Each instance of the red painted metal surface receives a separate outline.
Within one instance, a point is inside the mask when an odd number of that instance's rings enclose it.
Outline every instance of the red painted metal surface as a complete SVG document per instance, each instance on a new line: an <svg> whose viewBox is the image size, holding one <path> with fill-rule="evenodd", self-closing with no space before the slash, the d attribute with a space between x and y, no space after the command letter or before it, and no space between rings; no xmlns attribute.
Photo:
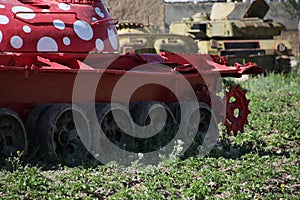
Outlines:
<svg viewBox="0 0 300 200"><path fill-rule="evenodd" d="M225 126L228 127L227 132L230 135L232 131L236 137L239 131L244 132L244 125L249 123L247 118L248 116L251 112L248 107L250 102L250 100L246 99L246 91L241 89L239 85L235 87L231 85L229 92L226 92L226 99L227 107L226 114L227 118L225 122Z"/></svg>
<svg viewBox="0 0 300 200"><path fill-rule="evenodd" d="M1 43L0 52L19 52L23 53L28 52L43 52L47 53L51 52L86 53L91 51L100 52L114 52L118 51L118 38L116 34L116 30L107 9L102 1L22 1L12 0L1 4L0 31L0 39ZM74 4L70 2L79 2Z"/></svg>
<svg viewBox="0 0 300 200"><path fill-rule="evenodd" d="M8 108L13 110L25 121L31 109L39 105L53 103L76 103L80 104L89 103L88 94L88 87L96 87L94 102L98 103L110 102L115 86L125 73L134 82L146 82L154 79L166 85L148 84L138 88L130 98L130 102L151 101L159 101L169 104L179 101L171 91L177 91L180 96L185 96L186 89L182 81L187 80L193 88L199 102L205 102L209 107L212 100L219 102L220 107L225 106L226 102L216 95L219 88L216 77L240 77L244 74L258 74L263 71L260 67L252 63L228 67L225 60L213 55L160 53L160 55L154 54L128 54L122 55L118 54L119 45L115 27L112 19L103 1L99 0L58 0L54 1L32 0L0 1L0 108ZM73 102L72 98L75 81L79 72L84 81L81 102ZM242 112L243 123L236 123L231 118L231 125L225 124L230 132L242 131L249 112ZM249 107L244 93L237 90L227 94L241 99L240 103L244 104ZM241 108L236 104L227 110L227 116L232 117L235 108ZM215 109L215 115L224 118L226 114L220 109ZM101 79L95 86L95 82L101 75ZM123 103L121 98L116 101Z"/></svg>

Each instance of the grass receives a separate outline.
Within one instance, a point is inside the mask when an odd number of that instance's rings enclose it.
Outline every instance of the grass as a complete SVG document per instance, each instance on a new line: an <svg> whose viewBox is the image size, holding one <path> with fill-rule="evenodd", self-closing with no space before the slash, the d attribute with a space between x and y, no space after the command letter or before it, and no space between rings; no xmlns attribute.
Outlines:
<svg viewBox="0 0 300 200"><path fill-rule="evenodd" d="M248 97L251 101L250 106L252 113L249 118L249 125L246 126L244 134L240 134L236 137L231 137L221 134L219 143L207 158L193 157L184 160L176 159L167 159L158 166L142 166L136 165L127 168L117 167L113 162L109 165L98 165L94 167L77 167L71 168L63 166L58 166L54 169L44 169L26 164L22 164L19 158L10 158L0 172L0 199L103 199L107 198L114 199L276 199L300 199L300 165L299 161L300 153L300 72L293 72L287 75L271 74L266 77L260 76L252 78L242 84L243 88L248 90Z"/></svg>

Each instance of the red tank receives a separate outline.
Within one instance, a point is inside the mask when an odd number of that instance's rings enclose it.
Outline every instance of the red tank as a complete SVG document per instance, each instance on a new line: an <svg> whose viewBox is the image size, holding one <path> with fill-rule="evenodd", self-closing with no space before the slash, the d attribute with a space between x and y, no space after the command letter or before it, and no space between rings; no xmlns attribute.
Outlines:
<svg viewBox="0 0 300 200"><path fill-rule="evenodd" d="M248 108L249 101L240 87L231 87L223 99L217 95L222 77L240 77L244 74L258 74L262 72L260 67L252 63L230 67L226 66L225 60L213 55L164 53L158 54L119 54L119 42L114 23L116 19L112 19L107 8L102 0L13 0L0 2L0 155L5 158L22 150L26 158L38 155L54 163L69 160L80 160L90 153L104 163L118 159L113 153L124 156L140 153L153 157L163 152L171 151L178 140L185 141L186 150L190 149L198 138L202 138L202 144L207 150L216 136L218 122L222 122L228 129L228 133L242 131L250 112ZM213 137L207 137L210 133Z"/></svg>

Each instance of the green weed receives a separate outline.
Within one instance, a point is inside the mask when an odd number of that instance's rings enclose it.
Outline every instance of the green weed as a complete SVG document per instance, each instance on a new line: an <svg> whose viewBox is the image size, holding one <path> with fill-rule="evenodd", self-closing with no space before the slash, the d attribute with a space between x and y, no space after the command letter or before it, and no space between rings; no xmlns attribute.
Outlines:
<svg viewBox="0 0 300 200"><path fill-rule="evenodd" d="M138 160L132 167L124 168L112 163L108 165L100 165L92 167L76 167L72 168L62 166L55 170L46 170L33 166L23 165L17 160L9 160L10 168L1 167L0 176L0 199L131 199L300 199L300 167L299 163L300 151L300 73L293 72L285 75L275 74L270 74L266 77L262 76L253 77L241 84L243 88L248 90L247 96L251 101L250 106L251 114L244 133L235 137L224 135L226 130L222 129L219 143L207 157L191 157L184 159L165 158L159 166L141 166ZM180 151L180 145L174 152L174 156Z"/></svg>

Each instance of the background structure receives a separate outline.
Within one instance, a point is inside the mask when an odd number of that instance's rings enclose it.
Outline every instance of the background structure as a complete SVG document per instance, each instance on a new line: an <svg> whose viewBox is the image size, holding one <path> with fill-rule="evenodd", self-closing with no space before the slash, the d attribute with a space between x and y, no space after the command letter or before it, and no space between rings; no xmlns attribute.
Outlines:
<svg viewBox="0 0 300 200"><path fill-rule="evenodd" d="M151 24L157 25L163 28L165 19L164 0L105 0L106 3L110 10L112 18L113 17L119 18L119 22L138 22L146 24L150 23Z"/></svg>
<svg viewBox="0 0 300 200"><path fill-rule="evenodd" d="M199 12L210 12L212 7L213 3L196 3L198 4L190 3L165 3L165 24L167 28L172 21L178 21L182 19L182 17L191 17L194 13ZM264 19L271 19L277 22L284 24L288 30L298 30L298 19L292 15L284 8L280 2L271 2L269 4L270 8ZM242 18L242 17L250 3L244 3L239 2L235 3L236 7L232 14L229 17L229 19L238 19Z"/></svg>
<svg viewBox="0 0 300 200"><path fill-rule="evenodd" d="M105 0L111 12L111 16L119 19L119 22L140 22L140 23L157 25L163 29L168 29L171 22L180 20L184 17L191 17L194 13L199 12L210 12L213 3L209 2L201 3L199 2L195 4L191 2L179 3L168 3L163 0ZM283 32L279 38L286 39L290 41L293 46L293 53L296 57L300 57L299 48L300 50L299 42L300 34L298 30L298 19L294 17L284 8L280 2L269 2L270 7L269 11L265 17L265 19L272 19L277 22L284 24L288 30ZM230 16L230 18L240 18L249 4L249 2L245 3L237 3L236 9Z"/></svg>

